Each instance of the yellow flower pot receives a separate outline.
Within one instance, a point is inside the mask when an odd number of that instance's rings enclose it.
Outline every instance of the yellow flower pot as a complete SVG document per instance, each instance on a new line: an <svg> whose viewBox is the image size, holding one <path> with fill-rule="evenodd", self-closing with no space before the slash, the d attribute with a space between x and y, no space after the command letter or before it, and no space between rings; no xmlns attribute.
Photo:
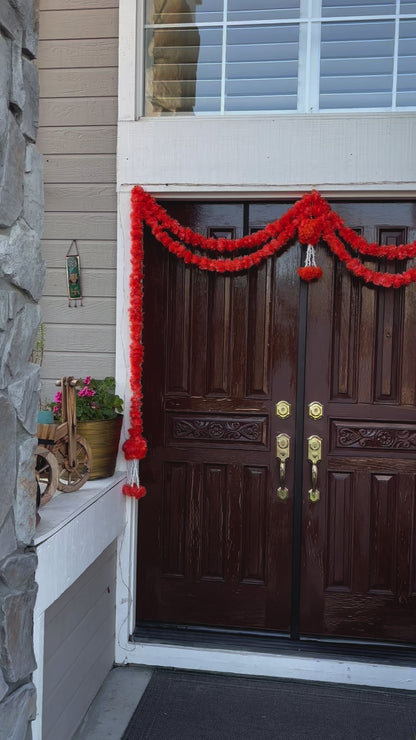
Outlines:
<svg viewBox="0 0 416 740"><path fill-rule="evenodd" d="M92 454L92 469L89 477L91 480L109 477L114 474L119 444L121 430L123 417L120 413L116 418L105 420L77 422L77 433L86 439L91 448Z"/></svg>

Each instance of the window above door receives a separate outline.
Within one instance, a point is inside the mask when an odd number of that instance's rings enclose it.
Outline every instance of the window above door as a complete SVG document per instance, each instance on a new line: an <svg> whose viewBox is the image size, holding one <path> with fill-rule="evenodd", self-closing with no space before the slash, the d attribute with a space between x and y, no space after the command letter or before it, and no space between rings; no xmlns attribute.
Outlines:
<svg viewBox="0 0 416 740"><path fill-rule="evenodd" d="M288 112L345 111L401 111L416 110L416 2L412 0L267 0L166 0L146 0L144 15L144 66L145 70L144 109L147 116L170 115L216 115Z"/></svg>

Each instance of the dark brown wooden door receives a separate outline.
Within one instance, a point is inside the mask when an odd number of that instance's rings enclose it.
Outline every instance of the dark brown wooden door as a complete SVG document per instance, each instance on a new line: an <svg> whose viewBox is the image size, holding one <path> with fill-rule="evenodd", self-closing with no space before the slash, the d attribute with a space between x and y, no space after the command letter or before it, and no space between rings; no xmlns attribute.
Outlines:
<svg viewBox="0 0 416 740"><path fill-rule="evenodd" d="M318 257L325 275L309 292L305 387L305 410L309 402L319 400L325 405L322 420L313 421L305 411L304 440L315 433L323 437L323 459L319 470L321 499L316 505L307 501L311 465L304 460L303 525L300 632L388 640L416 641L416 556L415 533L416 447L416 286L398 290L377 290L351 278L343 267L326 251ZM415 204L333 204L349 226L360 231L369 242L398 244L415 239L416 213Z"/></svg>
<svg viewBox="0 0 416 740"><path fill-rule="evenodd" d="M322 249L318 255L325 277L308 288L295 273L301 261L300 247L294 246L281 256L243 274L231 276L209 274L184 265L147 236L145 270L145 314L144 421L151 452L140 468L149 493L139 506L137 615L139 620L269 630L286 634L327 635L413 641L415 637L414 505L416 460L415 351L412 330L416 316L415 289L383 292L359 284ZM169 210L180 221L207 235L236 236L262 227L286 211L289 204L169 204ZM367 238L395 242L410 239L411 207L405 204L374 205L335 204L349 225L361 230ZM320 500L309 501L311 466L307 459L307 438L313 434L322 437L322 461L318 464ZM287 501L278 498L279 466L276 457L276 434L287 433L291 447L286 473ZM284 420L275 415L275 404L282 399L291 404L291 415ZM308 417L308 403L319 400L325 410L319 421Z"/></svg>

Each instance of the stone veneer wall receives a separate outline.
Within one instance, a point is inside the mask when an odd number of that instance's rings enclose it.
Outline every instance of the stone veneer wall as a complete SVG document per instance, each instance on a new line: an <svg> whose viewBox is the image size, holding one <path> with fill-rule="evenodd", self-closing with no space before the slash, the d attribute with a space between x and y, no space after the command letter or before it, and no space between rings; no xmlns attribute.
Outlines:
<svg viewBox="0 0 416 740"><path fill-rule="evenodd" d="M35 666L33 647L33 611L36 595L35 575L36 557L30 546L33 539L36 515L36 486L34 474L35 434L40 382L38 365L30 364L29 360L40 318L38 303L43 286L45 269L40 250L40 239L43 227L43 193L41 156L35 146L38 121L38 75L34 60L37 52L38 16L37 0L0 0L0 740L26 740L31 737L30 721L35 714L35 690L30 678Z"/></svg>

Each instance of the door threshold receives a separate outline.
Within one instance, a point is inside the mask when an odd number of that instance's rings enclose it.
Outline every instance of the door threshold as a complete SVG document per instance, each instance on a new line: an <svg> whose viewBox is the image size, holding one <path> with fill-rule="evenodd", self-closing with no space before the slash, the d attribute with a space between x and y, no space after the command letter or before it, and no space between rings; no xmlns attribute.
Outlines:
<svg viewBox="0 0 416 740"><path fill-rule="evenodd" d="M196 626L141 622L136 627L131 639L134 643L183 646L184 647L206 648L283 655L288 655L318 658L326 657L335 660L351 660L359 662L375 662L386 665L400 665L416 667L416 644L373 642L361 640L346 640L302 636L299 640L293 640L283 633Z"/></svg>
<svg viewBox="0 0 416 740"><path fill-rule="evenodd" d="M267 634L255 635L229 630L178 628L174 625L151 625L139 624L125 647L117 650L116 663L121 664L138 664L151 667L166 667L228 674L277 678L379 688L416 691L416 651L413 647L397 645L338 644L308 640L292 641L285 637Z"/></svg>

